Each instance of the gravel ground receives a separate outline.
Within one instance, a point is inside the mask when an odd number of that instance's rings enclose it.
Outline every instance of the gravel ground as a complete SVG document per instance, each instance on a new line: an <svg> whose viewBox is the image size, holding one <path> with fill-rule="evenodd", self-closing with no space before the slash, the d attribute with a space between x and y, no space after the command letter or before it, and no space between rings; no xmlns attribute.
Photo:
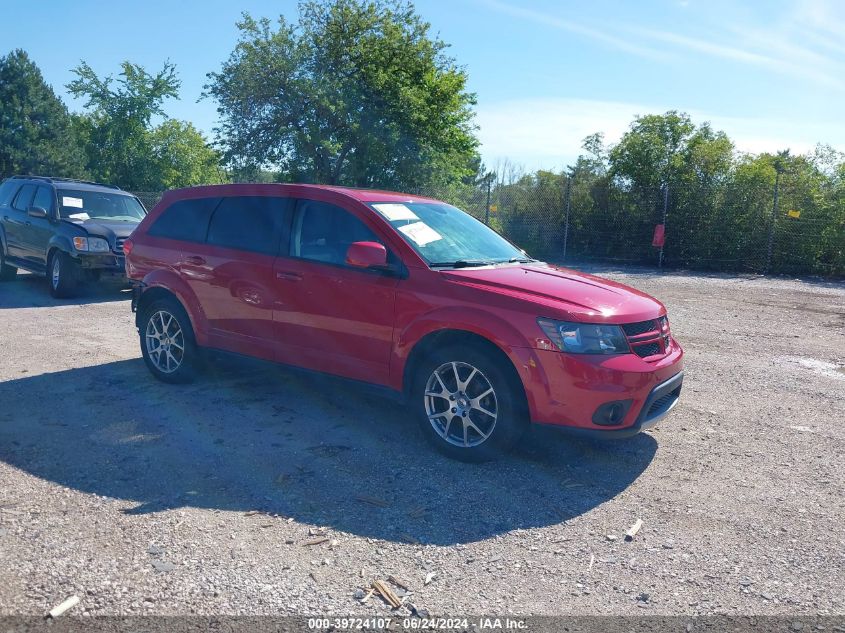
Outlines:
<svg viewBox="0 0 845 633"><path fill-rule="evenodd" d="M447 460L429 450L401 406L333 380L304 377L282 369L217 360L207 375L188 387L157 383L142 364L126 293L114 287L90 290L73 302L51 300L44 282L26 274L0 288L0 615L41 614L73 594L82 598L72 614L390 614L390 608L377 596L363 604L354 597L372 581L393 576L408 584L406 603L434 614L844 614L845 610L845 287L840 284L606 269L603 273L655 295L667 304L675 333L687 350L686 382L680 405L654 430L627 441L595 443L535 430L512 456L498 464L468 465ZM645 523L633 542L625 542L623 532L639 518Z"/></svg>

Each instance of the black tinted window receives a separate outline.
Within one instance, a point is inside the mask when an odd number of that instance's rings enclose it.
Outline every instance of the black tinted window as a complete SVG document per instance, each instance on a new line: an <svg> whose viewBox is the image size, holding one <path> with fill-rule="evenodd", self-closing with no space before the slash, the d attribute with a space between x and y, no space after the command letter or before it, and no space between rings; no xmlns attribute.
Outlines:
<svg viewBox="0 0 845 633"><path fill-rule="evenodd" d="M207 237L207 244L272 255L278 254L280 243L287 237L290 215L290 200L286 198L253 196L224 198L212 216Z"/></svg>
<svg viewBox="0 0 845 633"><path fill-rule="evenodd" d="M382 242L363 222L346 210L331 204L321 202L302 200L300 204L300 211L297 234L294 241L293 254L301 258L335 264L345 264L348 247L354 242L363 241Z"/></svg>
<svg viewBox="0 0 845 633"><path fill-rule="evenodd" d="M35 185L28 184L21 187L14 201L13 206L17 210L27 211L29 208L36 188Z"/></svg>
<svg viewBox="0 0 845 633"><path fill-rule="evenodd" d="M149 235L177 240L195 242L204 242L208 228L210 216L219 203L221 198L200 198L177 201L165 209L148 230Z"/></svg>
<svg viewBox="0 0 845 633"><path fill-rule="evenodd" d="M41 208L47 211L49 215L53 209L53 202L54 196L51 188L39 186L36 193L31 206Z"/></svg>
<svg viewBox="0 0 845 633"><path fill-rule="evenodd" d="M12 180L8 180L0 185L0 206L5 206L10 204L14 195L17 191L18 181Z"/></svg>

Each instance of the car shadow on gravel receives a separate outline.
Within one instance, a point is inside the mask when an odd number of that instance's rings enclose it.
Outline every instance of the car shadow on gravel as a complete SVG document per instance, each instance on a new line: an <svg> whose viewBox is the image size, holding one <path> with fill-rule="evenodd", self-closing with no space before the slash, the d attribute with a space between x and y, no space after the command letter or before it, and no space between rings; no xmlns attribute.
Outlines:
<svg viewBox="0 0 845 633"><path fill-rule="evenodd" d="M76 296L64 299L53 298L49 293L48 282L43 276L31 274L20 274L13 280L0 283L0 310L5 309L41 307L51 307L67 305L80 305L125 300L131 299L131 291L126 283L117 278L106 278L99 282L88 282L80 284Z"/></svg>
<svg viewBox="0 0 845 633"><path fill-rule="evenodd" d="M86 493L132 502L123 511L134 516L186 506L227 511L262 511L370 538L444 545L482 540L516 529L542 527L566 521L612 499L637 479L653 458L658 444L646 433L622 442L594 443L546 431L532 432L513 454L496 463L473 465L452 461L432 451L402 405L338 380L305 376L280 368L226 360L213 362L209 371L191 385L166 385L153 380L140 360L129 360L0 382L0 401L15 404L0 410L0 460L35 476Z"/></svg>

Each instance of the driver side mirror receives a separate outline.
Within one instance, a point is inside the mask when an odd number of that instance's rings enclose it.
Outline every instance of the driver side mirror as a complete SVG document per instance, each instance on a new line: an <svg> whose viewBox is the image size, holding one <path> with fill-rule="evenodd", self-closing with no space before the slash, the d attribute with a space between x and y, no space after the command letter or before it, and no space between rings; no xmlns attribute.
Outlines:
<svg viewBox="0 0 845 633"><path fill-rule="evenodd" d="M387 252L385 246L376 242L363 241L351 243L348 248L346 256L346 264L353 267L360 268L383 268L387 266Z"/></svg>
<svg viewBox="0 0 845 633"><path fill-rule="evenodd" d="M43 219L48 217L48 213L45 209L41 207L36 207L34 206L29 208L28 213L29 216L35 218L39 218Z"/></svg>

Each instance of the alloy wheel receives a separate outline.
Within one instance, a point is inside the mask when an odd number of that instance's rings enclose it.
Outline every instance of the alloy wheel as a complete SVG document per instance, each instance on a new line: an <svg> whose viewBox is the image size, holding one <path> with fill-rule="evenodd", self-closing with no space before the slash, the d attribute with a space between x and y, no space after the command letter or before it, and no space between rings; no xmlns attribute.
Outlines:
<svg viewBox="0 0 845 633"><path fill-rule="evenodd" d="M54 289L58 289L60 284L61 278L61 255L56 254L53 258L51 276L51 282Z"/></svg>
<svg viewBox="0 0 845 633"><path fill-rule="evenodd" d="M498 405L494 388L487 377L477 368L465 362L452 361L443 364L432 373L426 384L424 398L426 414L431 425L440 437L451 444L463 448L475 447L485 442L492 434L498 418Z"/></svg>
<svg viewBox="0 0 845 633"><path fill-rule="evenodd" d="M159 310L148 319L145 334L145 343L149 358L158 370L167 374L175 372L183 363L185 351L185 339L183 331L177 319L171 314L164 310Z"/></svg>

